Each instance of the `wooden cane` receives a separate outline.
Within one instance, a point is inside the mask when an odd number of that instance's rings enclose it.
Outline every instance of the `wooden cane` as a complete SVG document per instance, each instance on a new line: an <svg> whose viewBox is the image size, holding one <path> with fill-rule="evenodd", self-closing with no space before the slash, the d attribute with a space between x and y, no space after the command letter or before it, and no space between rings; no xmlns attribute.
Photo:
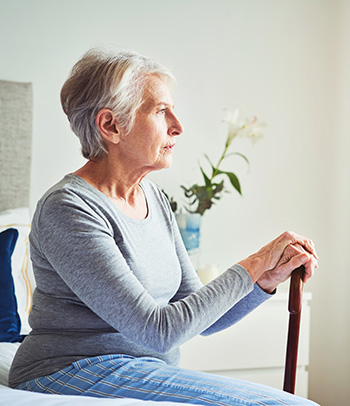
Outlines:
<svg viewBox="0 0 350 406"><path fill-rule="evenodd" d="M302 278L305 271L304 265L293 271L291 277L290 284L289 297L288 310L290 314L289 317L289 322L287 344L284 378L284 383L283 390L293 394L295 393L295 388L297 364L297 360L299 339L300 323L302 303L302 297L303 285Z"/></svg>

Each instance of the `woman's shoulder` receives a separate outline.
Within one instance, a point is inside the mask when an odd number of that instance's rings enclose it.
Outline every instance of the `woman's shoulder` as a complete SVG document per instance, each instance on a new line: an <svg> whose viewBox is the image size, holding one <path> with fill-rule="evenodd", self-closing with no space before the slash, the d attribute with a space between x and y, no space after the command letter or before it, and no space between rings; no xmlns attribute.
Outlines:
<svg viewBox="0 0 350 406"><path fill-rule="evenodd" d="M47 190L43 195L39 201L39 204L47 203L52 201L73 200L81 201L82 197L91 199L95 199L100 193L92 186L83 179L73 174L67 174L59 181Z"/></svg>
<svg viewBox="0 0 350 406"><path fill-rule="evenodd" d="M62 179L45 192L37 204L33 220L41 218L44 213L46 218L46 216L51 214L64 215L73 215L73 211L75 212L74 217L80 214L86 213L95 216L101 211L101 207L105 213L108 208L108 199L100 192L81 178L72 174L68 174Z"/></svg>

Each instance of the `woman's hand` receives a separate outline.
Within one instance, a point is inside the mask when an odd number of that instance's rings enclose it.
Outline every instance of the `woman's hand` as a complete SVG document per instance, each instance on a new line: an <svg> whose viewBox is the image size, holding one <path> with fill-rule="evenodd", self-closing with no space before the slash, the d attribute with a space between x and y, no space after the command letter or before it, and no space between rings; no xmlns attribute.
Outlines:
<svg viewBox="0 0 350 406"><path fill-rule="evenodd" d="M317 266L317 260L315 256L305 251L304 247L299 244L293 244L286 247L281 258L274 269L264 272L257 281L258 285L264 290L269 293L273 292L279 284L283 282L289 278L294 269L295 269L304 264L305 270L303 277L303 282L305 283L312 277ZM306 256L309 258L305 263Z"/></svg>
<svg viewBox="0 0 350 406"><path fill-rule="evenodd" d="M257 282L261 288L268 292L272 292L279 284L287 279L295 268L305 264L306 269L304 283L311 277L317 265L317 254L315 250L313 242L309 239L298 235L291 231L287 231L262 248L256 253L244 260L239 262L248 272L252 279L253 283Z"/></svg>

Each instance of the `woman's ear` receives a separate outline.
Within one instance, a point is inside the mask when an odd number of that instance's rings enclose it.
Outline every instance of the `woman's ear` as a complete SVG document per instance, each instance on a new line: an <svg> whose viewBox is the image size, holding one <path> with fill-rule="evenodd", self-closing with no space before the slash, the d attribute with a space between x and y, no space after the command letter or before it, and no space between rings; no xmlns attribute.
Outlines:
<svg viewBox="0 0 350 406"><path fill-rule="evenodd" d="M117 121L113 112L109 109L106 108L99 111L96 117L96 124L103 139L114 144L118 144L120 139L120 130Z"/></svg>

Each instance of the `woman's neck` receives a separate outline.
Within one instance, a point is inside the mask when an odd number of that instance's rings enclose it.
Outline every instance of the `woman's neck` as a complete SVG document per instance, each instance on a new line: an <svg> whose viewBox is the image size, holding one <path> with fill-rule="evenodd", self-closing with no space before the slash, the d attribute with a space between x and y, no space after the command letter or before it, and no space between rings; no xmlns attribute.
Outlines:
<svg viewBox="0 0 350 406"><path fill-rule="evenodd" d="M139 219L144 219L147 215L147 203L143 191L140 186L140 183L146 174L139 171L133 171L129 168L125 168L117 162L110 159L106 156L94 160L90 160L81 168L73 173L82 178L94 187L103 193L125 214L132 218Z"/></svg>

